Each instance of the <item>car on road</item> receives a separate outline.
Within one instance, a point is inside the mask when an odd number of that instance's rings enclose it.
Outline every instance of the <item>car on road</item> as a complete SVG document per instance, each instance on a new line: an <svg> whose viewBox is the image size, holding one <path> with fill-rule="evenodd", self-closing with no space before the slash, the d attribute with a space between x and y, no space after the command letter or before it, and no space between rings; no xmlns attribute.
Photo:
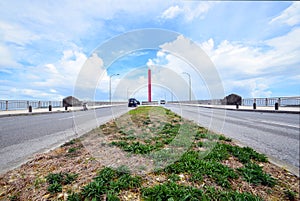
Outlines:
<svg viewBox="0 0 300 201"><path fill-rule="evenodd" d="M166 101L164 100L160 100L160 104L166 104Z"/></svg>
<svg viewBox="0 0 300 201"><path fill-rule="evenodd" d="M134 98L130 98L128 102L128 107L137 107L137 105L141 105L139 104L141 103Z"/></svg>

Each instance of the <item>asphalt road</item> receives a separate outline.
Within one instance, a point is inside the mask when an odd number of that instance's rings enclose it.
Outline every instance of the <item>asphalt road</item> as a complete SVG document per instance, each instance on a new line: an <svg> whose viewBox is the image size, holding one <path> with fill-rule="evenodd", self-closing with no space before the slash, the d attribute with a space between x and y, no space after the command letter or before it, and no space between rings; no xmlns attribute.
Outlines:
<svg viewBox="0 0 300 201"><path fill-rule="evenodd" d="M17 166L28 160L36 153L40 153L61 145L72 138L77 137L102 124L125 113L129 110L126 105L122 106L117 106L110 108L100 108L95 110L81 111L65 113L40 114L36 115L14 116L0 118L0 173L4 172Z"/></svg>
<svg viewBox="0 0 300 201"><path fill-rule="evenodd" d="M258 112L236 111L232 110L212 109L192 106L174 105L166 105L166 107L186 118L192 120L205 127L215 132L224 134L224 135L233 139L239 142L243 145L251 147L260 152L265 154L271 158L269 159L280 165L284 166L295 174L299 175L299 156L300 126L300 118L299 114L277 113Z"/></svg>
<svg viewBox="0 0 300 201"><path fill-rule="evenodd" d="M185 118L193 120L199 124L215 132L224 134L228 137L232 138L244 145L249 146L260 152L269 156L273 161L285 166L294 173L299 175L299 129L300 119L299 114L256 112L234 111L229 110L213 109L190 106L176 105L166 105L166 107L172 110ZM60 145L72 138L77 137L102 124L125 113L129 110L126 105L109 108L103 108L95 110L61 113L6 117L0 118L0 173L4 172L17 166L30 159L34 154L44 152Z"/></svg>

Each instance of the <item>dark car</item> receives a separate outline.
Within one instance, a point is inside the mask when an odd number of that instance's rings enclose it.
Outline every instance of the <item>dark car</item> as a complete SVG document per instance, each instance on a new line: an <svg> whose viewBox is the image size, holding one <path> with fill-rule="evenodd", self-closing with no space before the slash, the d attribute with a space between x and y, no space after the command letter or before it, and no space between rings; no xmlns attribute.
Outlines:
<svg viewBox="0 0 300 201"><path fill-rule="evenodd" d="M141 103L134 98L130 98L128 102L128 107L138 107L136 106L140 104Z"/></svg>

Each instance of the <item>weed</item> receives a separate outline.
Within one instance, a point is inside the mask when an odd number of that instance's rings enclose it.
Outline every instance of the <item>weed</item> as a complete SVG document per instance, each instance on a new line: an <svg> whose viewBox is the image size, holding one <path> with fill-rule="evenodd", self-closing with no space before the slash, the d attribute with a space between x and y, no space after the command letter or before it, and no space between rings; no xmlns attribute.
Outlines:
<svg viewBox="0 0 300 201"><path fill-rule="evenodd" d="M14 195L10 196L9 195L9 200L12 201L18 201L19 200L18 196Z"/></svg>
<svg viewBox="0 0 300 201"><path fill-rule="evenodd" d="M259 197L246 192L245 193L241 193L237 191L224 191L216 190L215 188L211 187L205 187L205 189L204 194L206 198L209 198L208 200L224 200L222 201L230 200L245 201L243 200L252 201L261 201L264 200ZM208 199L204 199L206 200Z"/></svg>
<svg viewBox="0 0 300 201"><path fill-rule="evenodd" d="M219 138L219 140L224 141L231 142L233 140L222 135L220 135Z"/></svg>
<svg viewBox="0 0 300 201"><path fill-rule="evenodd" d="M77 174L67 173L51 173L46 176L46 181L47 181L49 185L48 188L47 188L50 193L54 193L61 192L62 190L62 185L70 184L71 183L76 180L76 179L78 176Z"/></svg>
<svg viewBox="0 0 300 201"><path fill-rule="evenodd" d="M125 141L120 141L116 142L112 142L111 144L117 146L121 148L125 151L130 152L136 154L147 154L149 153L156 148L155 146L147 144L142 144L139 142L135 142L129 143Z"/></svg>
<svg viewBox="0 0 300 201"><path fill-rule="evenodd" d="M216 181L217 184L221 186L226 188L230 188L230 183L227 179L234 179L238 178L238 176L234 171L234 170L226 166L225 166L218 162L213 160L206 161L204 160L199 160L198 156L198 152L192 151L191 151L184 153L181 159L173 164L172 164L164 169L168 173L184 173L186 172L192 174L193 181L197 181L197 180L201 181L202 179L201 175L207 175L209 176Z"/></svg>
<svg viewBox="0 0 300 201"><path fill-rule="evenodd" d="M155 187L147 188L143 188L142 191L142 197L146 200L167 200L171 201L188 200L199 200L203 197L203 193L201 190L191 187L184 186L171 182L163 184L154 186Z"/></svg>
<svg viewBox="0 0 300 201"><path fill-rule="evenodd" d="M172 182L180 181L180 177L176 174L172 173L174 174L172 174L168 176L168 180Z"/></svg>
<svg viewBox="0 0 300 201"><path fill-rule="evenodd" d="M203 176L202 173L198 172L194 173L193 173L190 179L190 181L197 182L201 182L203 180Z"/></svg>
<svg viewBox="0 0 300 201"><path fill-rule="evenodd" d="M58 183L62 183L63 181L63 177L65 176L61 173L51 173L47 175L46 178L47 182L50 184Z"/></svg>
<svg viewBox="0 0 300 201"><path fill-rule="evenodd" d="M39 188L41 184L45 183L46 180L42 178L37 177L34 182L34 184L35 188Z"/></svg>
<svg viewBox="0 0 300 201"><path fill-rule="evenodd" d="M200 141L197 143L197 147L203 147L203 145L204 145L202 141Z"/></svg>
<svg viewBox="0 0 300 201"><path fill-rule="evenodd" d="M285 190L287 191L284 191L285 196L289 201L293 201L296 200L296 193L295 192L290 190Z"/></svg>
<svg viewBox="0 0 300 201"><path fill-rule="evenodd" d="M59 183L55 182L51 184L50 184L47 189L50 193L53 193L62 192L62 185Z"/></svg>
<svg viewBox="0 0 300 201"><path fill-rule="evenodd" d="M64 175L64 179L63 184L70 184L74 181L75 181L78 176L78 174L74 174L70 173L71 174L66 174Z"/></svg>
<svg viewBox="0 0 300 201"><path fill-rule="evenodd" d="M68 153L73 153L77 151L79 149L77 148L71 147L73 148L69 148L68 151Z"/></svg>
<svg viewBox="0 0 300 201"><path fill-rule="evenodd" d="M272 187L276 185L276 179L275 179L268 174L264 173L261 167L258 165L254 163L248 163L242 168L238 168L238 170L242 175L245 181L257 185L257 184L261 184L267 186Z"/></svg>
<svg viewBox="0 0 300 201"><path fill-rule="evenodd" d="M220 161L228 159L230 155L227 150L226 146L223 144L217 143L213 148L211 152L204 158L208 160Z"/></svg>
<svg viewBox="0 0 300 201"><path fill-rule="evenodd" d="M226 146L228 151L234 156L238 158L240 162L244 163L248 163L251 159L255 160L259 162L266 162L268 161L266 156L255 151L252 148L248 147L242 147L227 145L223 145Z"/></svg>
<svg viewBox="0 0 300 201"><path fill-rule="evenodd" d="M80 194L76 193L71 193L73 194L68 195L67 201L81 201L82 200Z"/></svg>
<svg viewBox="0 0 300 201"><path fill-rule="evenodd" d="M64 143L61 147L72 145L76 143L76 139L73 139L68 142Z"/></svg>
<svg viewBox="0 0 300 201"><path fill-rule="evenodd" d="M81 194L83 198L87 198L93 200L98 200L100 199L102 195L106 194L108 198L108 200L118 200L117 196L116 196L121 190L133 188L140 188L142 179L139 177L135 177L130 175L130 174L123 172L117 172L117 171L110 168L103 168L98 174L96 178L95 176L94 181L93 181L84 187L83 186L82 192ZM122 170L125 167L121 167Z"/></svg>

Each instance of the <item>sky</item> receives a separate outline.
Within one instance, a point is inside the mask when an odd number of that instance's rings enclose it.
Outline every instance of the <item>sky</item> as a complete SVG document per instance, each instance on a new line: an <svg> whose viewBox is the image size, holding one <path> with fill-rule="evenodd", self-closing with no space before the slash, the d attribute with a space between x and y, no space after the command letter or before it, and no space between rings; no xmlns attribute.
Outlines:
<svg viewBox="0 0 300 201"><path fill-rule="evenodd" d="M121 101L133 97L142 100L147 100L147 70L152 69L152 100L189 100L189 78L191 81L191 98L199 100L217 98L222 98L227 94L235 93L245 98L300 96L300 2L256 1L166 1L157 0L145 1L136 0L120 1L115 0L63 1L23 1L5 0L0 2L0 100L59 100L70 95L83 99L108 101L111 93L112 99Z"/></svg>

